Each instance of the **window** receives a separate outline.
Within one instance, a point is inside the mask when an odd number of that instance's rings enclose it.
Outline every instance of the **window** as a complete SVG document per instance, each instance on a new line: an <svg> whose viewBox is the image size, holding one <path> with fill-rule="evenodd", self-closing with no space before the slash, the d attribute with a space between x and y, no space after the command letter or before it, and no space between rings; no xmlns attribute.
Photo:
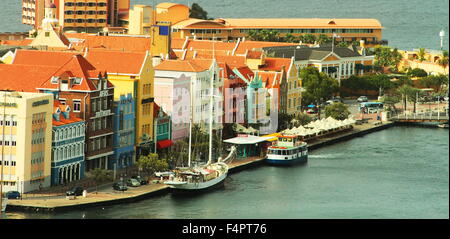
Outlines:
<svg viewBox="0 0 450 239"><path fill-rule="evenodd" d="M73 100L73 108L74 112L80 112L81 110L81 100Z"/></svg>

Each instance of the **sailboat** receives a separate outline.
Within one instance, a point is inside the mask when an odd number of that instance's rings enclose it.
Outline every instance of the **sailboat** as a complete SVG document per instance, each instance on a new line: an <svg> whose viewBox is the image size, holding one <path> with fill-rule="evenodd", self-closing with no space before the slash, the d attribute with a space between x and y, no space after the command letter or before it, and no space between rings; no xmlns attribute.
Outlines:
<svg viewBox="0 0 450 239"><path fill-rule="evenodd" d="M221 185L227 176L229 168L225 161L230 161L236 153L236 148L232 147L228 156L223 160L219 157L216 163L212 163L212 135L213 113L213 85L215 78L215 61L213 58L213 72L210 87L210 100L209 104L210 108L209 116L209 153L208 162L204 165L191 166L191 156L192 152L191 148L192 142L192 93L191 96L191 108L189 132L189 146L188 167L182 168L178 168L174 171L175 175L163 183L178 191L193 192L209 189Z"/></svg>

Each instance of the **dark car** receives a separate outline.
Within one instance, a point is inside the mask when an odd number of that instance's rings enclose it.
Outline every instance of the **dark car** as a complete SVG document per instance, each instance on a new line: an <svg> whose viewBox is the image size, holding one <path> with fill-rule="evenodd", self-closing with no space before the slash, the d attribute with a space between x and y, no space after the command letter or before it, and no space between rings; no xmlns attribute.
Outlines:
<svg viewBox="0 0 450 239"><path fill-rule="evenodd" d="M113 187L114 190L121 191L126 191L128 188L125 184L121 183L114 183L112 187Z"/></svg>
<svg viewBox="0 0 450 239"><path fill-rule="evenodd" d="M79 187L74 187L67 191L66 192L66 196L81 196L83 193L83 189L84 191L83 187L77 186Z"/></svg>
<svg viewBox="0 0 450 239"><path fill-rule="evenodd" d="M6 198L9 199L19 199L20 197L20 192L16 191L10 191L6 193Z"/></svg>
<svg viewBox="0 0 450 239"><path fill-rule="evenodd" d="M135 179L140 182L141 185L144 185L149 184L147 183L149 182L140 176L135 176L137 175L133 176L130 178Z"/></svg>

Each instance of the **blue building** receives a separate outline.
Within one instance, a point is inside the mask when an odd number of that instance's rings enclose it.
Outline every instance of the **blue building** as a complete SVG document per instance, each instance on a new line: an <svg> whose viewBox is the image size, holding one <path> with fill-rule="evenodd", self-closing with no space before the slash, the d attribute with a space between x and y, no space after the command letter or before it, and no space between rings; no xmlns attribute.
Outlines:
<svg viewBox="0 0 450 239"><path fill-rule="evenodd" d="M121 95L119 101L114 101L114 155L113 159L108 166L109 169L119 169L133 165L135 161L135 101L131 93L126 95ZM115 163L116 167L113 167Z"/></svg>
<svg viewBox="0 0 450 239"><path fill-rule="evenodd" d="M84 178L85 164L85 123L82 119L74 117L71 113L71 107L56 100L54 104L54 108L52 126L52 150L51 173L51 185L58 185L63 184Z"/></svg>
<svg viewBox="0 0 450 239"><path fill-rule="evenodd" d="M172 124L170 116L166 113L165 113L163 109L155 103L154 106L154 119L155 137L154 142L156 142L156 147L154 151L155 152L160 152L165 149L173 145L173 141L171 140L172 130Z"/></svg>

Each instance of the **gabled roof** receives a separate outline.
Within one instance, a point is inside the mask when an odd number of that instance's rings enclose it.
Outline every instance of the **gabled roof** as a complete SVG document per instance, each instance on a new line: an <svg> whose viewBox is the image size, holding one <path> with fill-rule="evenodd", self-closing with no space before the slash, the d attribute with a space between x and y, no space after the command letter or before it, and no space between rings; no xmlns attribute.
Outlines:
<svg viewBox="0 0 450 239"><path fill-rule="evenodd" d="M261 59L261 58L263 54L263 52L261 51L249 50L248 52L247 50L246 57L248 59Z"/></svg>
<svg viewBox="0 0 450 239"><path fill-rule="evenodd" d="M294 50L295 52L295 61L304 60L321 60L332 52L332 47L305 47L297 48L294 46L284 46L282 47L267 47L263 49L268 55L272 55L279 58L290 58L294 56ZM340 58L353 57L360 57L361 55L355 50L349 48L343 47L334 47L333 52L335 54Z"/></svg>
<svg viewBox="0 0 450 239"><path fill-rule="evenodd" d="M230 51L230 52L235 48L236 44L237 43L232 43L219 41L203 40L194 40L190 39L187 44L185 49L191 50L199 50L203 49L204 50L208 50L212 51L213 49L216 51Z"/></svg>
<svg viewBox="0 0 450 239"><path fill-rule="evenodd" d="M12 90L24 92L38 92L37 88L45 81L51 78L58 69L58 67L46 66L31 65L9 64L0 64L0 90Z"/></svg>
<svg viewBox="0 0 450 239"><path fill-rule="evenodd" d="M60 114L59 121L55 120L55 118L52 118L52 125L55 126L60 126L74 123L84 121L80 118L75 117L69 110L69 117L67 118L66 119L62 113L63 112L65 112L68 106L66 105L61 104L59 100L55 100L54 103L54 109L53 113L55 114L57 109L61 112Z"/></svg>
<svg viewBox="0 0 450 239"><path fill-rule="evenodd" d="M266 71L275 71L279 72L281 71L283 66L285 67L285 71L288 71L291 66L292 63L291 58L270 58L268 57L264 59L264 65L259 68L259 70Z"/></svg>
<svg viewBox="0 0 450 239"><path fill-rule="evenodd" d="M155 70L166 71L192 72L200 72L207 71L211 67L212 61L213 60L203 59L192 59L188 60L165 60L155 67Z"/></svg>
<svg viewBox="0 0 450 239"><path fill-rule="evenodd" d="M183 47L186 41L186 39L178 38L173 38L170 40L171 46L171 48L174 49L183 49Z"/></svg>
<svg viewBox="0 0 450 239"><path fill-rule="evenodd" d="M15 54L15 58L14 59L13 64L36 65L59 66L69 61L76 53L69 52L51 51L26 50L23 49L18 49Z"/></svg>
<svg viewBox="0 0 450 239"><path fill-rule="evenodd" d="M90 34L82 33L65 33L66 37L71 41L73 47L78 48L97 48L110 50L121 51L129 51L134 52L136 51L141 52L150 51L151 41L150 37L138 36L99 36Z"/></svg>
<svg viewBox="0 0 450 239"><path fill-rule="evenodd" d="M285 46L294 46L299 44L297 43L292 43L276 42L272 42L254 41L244 41L240 42L236 50L235 54L237 54L241 55L245 54L247 50L261 49L265 47Z"/></svg>
<svg viewBox="0 0 450 239"><path fill-rule="evenodd" d="M135 74L139 74L144 63L145 62L146 54L145 52L119 52L115 51L95 50L89 50L85 58L97 68L105 70L109 73Z"/></svg>
<svg viewBox="0 0 450 239"><path fill-rule="evenodd" d="M280 87L281 79L281 74L276 72L258 72L258 76L262 77L261 78L261 79L265 85L265 88L269 89L272 88L278 88Z"/></svg>
<svg viewBox="0 0 450 239"><path fill-rule="evenodd" d="M30 39L26 38L28 39L18 40L0 40L0 45L4 45L19 46L28 46L33 40L34 39Z"/></svg>

